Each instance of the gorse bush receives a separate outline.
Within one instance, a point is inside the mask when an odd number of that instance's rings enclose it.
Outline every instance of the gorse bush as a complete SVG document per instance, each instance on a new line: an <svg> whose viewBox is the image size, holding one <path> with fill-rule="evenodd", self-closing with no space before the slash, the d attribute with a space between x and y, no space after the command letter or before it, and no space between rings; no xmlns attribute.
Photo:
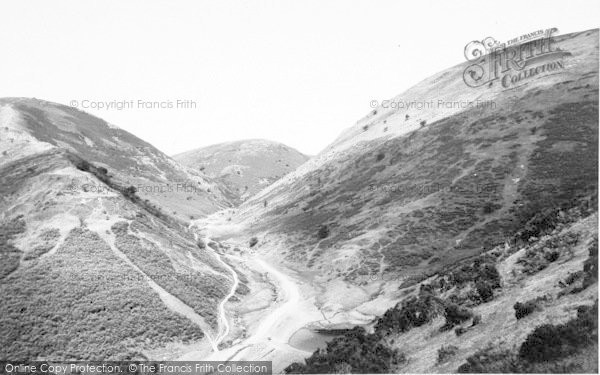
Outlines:
<svg viewBox="0 0 600 375"><path fill-rule="evenodd" d="M439 349L438 350L438 356L437 363L439 364L443 363L447 361L458 353L459 348L453 345L449 345L447 346L443 346Z"/></svg>
<svg viewBox="0 0 600 375"><path fill-rule="evenodd" d="M328 237L330 233L329 229L327 225L322 225L319 229L317 234L318 236L318 238L323 239Z"/></svg>
<svg viewBox="0 0 600 375"><path fill-rule="evenodd" d="M379 318L375 326L376 333L386 334L402 332L406 332L412 328L420 326L429 322L443 311L443 307L439 300L429 294L423 294L418 297L410 297L398 304L393 308L386 311L383 316Z"/></svg>
<svg viewBox="0 0 600 375"><path fill-rule="evenodd" d="M315 351L309 358L305 359L305 364L295 363L287 367L284 371L288 373L337 373L341 371L345 373L388 373L393 372L393 367L404 362L406 358L396 349L392 349L383 343L379 335L369 334L361 327L356 327L340 337L335 338L327 344L326 348Z"/></svg>
<svg viewBox="0 0 600 375"><path fill-rule="evenodd" d="M582 286L584 289L593 284L597 282L598 278L598 239L596 236L591 243L588 248L589 257L584 263L583 271L584 273L584 278Z"/></svg>
<svg viewBox="0 0 600 375"><path fill-rule="evenodd" d="M598 299L593 306L579 306L576 318L565 323L557 325L545 324L536 328L533 332L529 334L521 346L519 352L519 356L524 359L531 362L537 362L555 360L575 353L580 349L590 345L597 341L598 305Z"/></svg>
<svg viewBox="0 0 600 375"><path fill-rule="evenodd" d="M536 310L537 306L537 301L535 300L530 300L523 303L517 302L513 307L515 311L515 316L517 320L521 319L526 316L531 314Z"/></svg>
<svg viewBox="0 0 600 375"><path fill-rule="evenodd" d="M251 247L251 248L255 246L258 242L258 241L257 237L252 237L249 241L249 247Z"/></svg>
<svg viewBox="0 0 600 375"><path fill-rule="evenodd" d="M481 281L480 281L476 283L476 290L479 296L483 302L488 302L494 299L494 294L493 289L491 285L485 282Z"/></svg>
<svg viewBox="0 0 600 375"><path fill-rule="evenodd" d="M580 307L578 311L578 317L562 325L555 326L548 324L536 328L517 349L500 348L496 345L491 345L478 351L466 358L466 362L458 368L458 373L598 373L597 360L592 359L597 355L597 301L593 307L585 306ZM589 356L592 360L587 363L579 355Z"/></svg>
<svg viewBox="0 0 600 375"><path fill-rule="evenodd" d="M472 318L474 314L470 310L459 306L453 303L448 303L444 311L444 315L446 319L445 323L444 328L451 328L464 322Z"/></svg>

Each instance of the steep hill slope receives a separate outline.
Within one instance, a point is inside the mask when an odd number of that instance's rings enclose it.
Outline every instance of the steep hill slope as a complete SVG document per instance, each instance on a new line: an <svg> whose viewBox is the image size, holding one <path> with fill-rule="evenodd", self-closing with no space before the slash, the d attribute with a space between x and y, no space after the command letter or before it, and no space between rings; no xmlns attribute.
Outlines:
<svg viewBox="0 0 600 375"><path fill-rule="evenodd" d="M1 135L5 145L0 158L0 165L32 152L54 148L66 150L100 167L106 168L109 175L125 184L136 187L140 196L164 208L168 214L188 219L190 215L208 214L228 206L226 189L202 173L183 167L148 143L121 129L89 114L70 107L35 99L15 98L0 99L3 122Z"/></svg>
<svg viewBox="0 0 600 375"><path fill-rule="evenodd" d="M212 186L209 179L189 172L142 141L120 130L110 128L102 121L64 107L43 102L11 99L2 101L0 108L0 257L0 332L0 358L63 360L96 360L161 357L167 347L202 342L208 345L218 330L218 307L232 284L231 275L211 248L197 246L194 236L179 220L164 213L171 201L146 200L130 187L139 184L164 183L171 178L185 177L204 187ZM221 204L216 195L204 194L196 201L198 211L210 212ZM136 149L143 144L146 149Z"/></svg>
<svg viewBox="0 0 600 375"><path fill-rule="evenodd" d="M404 108L378 108L344 133L326 150L229 213L232 228L241 229L240 241L257 236L258 249L304 270L323 286L322 306L341 320L340 312L360 306L363 314L381 314L397 296L397 287L421 280L462 259L474 256L506 241L524 228L526 223L546 208L567 207L573 199L597 194L598 136L598 30L592 30L553 38L558 52L551 56L565 67L531 77L505 89L498 81L476 88L466 86L462 74L470 63L460 64L425 80L397 97L394 101L435 102L432 106ZM489 104L465 106L443 104L457 101ZM380 281L389 274L401 276L385 282ZM368 303L376 296L379 302Z"/></svg>
<svg viewBox="0 0 600 375"><path fill-rule="evenodd" d="M190 151L176 155L173 158L185 166L201 171L225 184L235 194L235 198L239 201L245 200L283 176L292 171L308 160L307 156L288 146L272 141L253 139L233 142L222 143Z"/></svg>

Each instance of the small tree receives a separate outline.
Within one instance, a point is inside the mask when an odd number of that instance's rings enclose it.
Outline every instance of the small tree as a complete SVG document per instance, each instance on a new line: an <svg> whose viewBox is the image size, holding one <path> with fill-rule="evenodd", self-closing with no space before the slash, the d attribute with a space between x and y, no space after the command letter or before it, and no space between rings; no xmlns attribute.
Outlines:
<svg viewBox="0 0 600 375"><path fill-rule="evenodd" d="M90 170L90 163L85 160L81 159L76 162L76 168L83 171L87 171L86 172Z"/></svg>
<svg viewBox="0 0 600 375"><path fill-rule="evenodd" d="M251 248L255 246L258 242L258 241L257 237L252 237L249 242L249 247L251 247Z"/></svg>
<svg viewBox="0 0 600 375"><path fill-rule="evenodd" d="M471 318L473 314L470 310L461 307L453 303L449 303L445 308L446 326L452 327L461 323Z"/></svg>
<svg viewBox="0 0 600 375"><path fill-rule="evenodd" d="M493 300L494 296L493 290L491 286L487 283L482 281L480 281L476 283L476 289L479 296L483 302L487 302Z"/></svg>
<svg viewBox="0 0 600 375"><path fill-rule="evenodd" d="M420 123L420 127L422 128L426 126L426 120L422 120Z"/></svg>
<svg viewBox="0 0 600 375"><path fill-rule="evenodd" d="M134 186L130 186L126 188L125 188L123 192L123 194L127 197L131 199L134 198L137 191L137 190Z"/></svg>
<svg viewBox="0 0 600 375"><path fill-rule="evenodd" d="M529 315L534 312L538 304L534 301L536 300L531 300L524 303L517 302L513 307L515 311L515 316L517 320L521 319L526 316Z"/></svg>
<svg viewBox="0 0 600 375"><path fill-rule="evenodd" d="M318 233L318 237L321 239L327 238L329 236L330 232L328 227L326 226L328 225L323 225L319 228Z"/></svg>

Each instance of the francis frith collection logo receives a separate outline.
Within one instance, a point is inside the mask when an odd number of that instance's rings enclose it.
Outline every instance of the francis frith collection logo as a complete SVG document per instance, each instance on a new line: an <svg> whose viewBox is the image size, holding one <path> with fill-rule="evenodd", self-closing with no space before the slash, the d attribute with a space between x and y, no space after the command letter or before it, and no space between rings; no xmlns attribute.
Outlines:
<svg viewBox="0 0 600 375"><path fill-rule="evenodd" d="M500 43L491 36L480 41L472 41L465 46L464 53L467 60L472 63L463 71L463 80L469 87L480 87L486 85L491 87L497 80L503 89L508 89L516 87L534 77L544 76L556 73L564 69L564 57L571 55L569 52L562 50L557 46L553 36L558 30L554 28L543 30L539 30L510 40L504 43Z"/></svg>

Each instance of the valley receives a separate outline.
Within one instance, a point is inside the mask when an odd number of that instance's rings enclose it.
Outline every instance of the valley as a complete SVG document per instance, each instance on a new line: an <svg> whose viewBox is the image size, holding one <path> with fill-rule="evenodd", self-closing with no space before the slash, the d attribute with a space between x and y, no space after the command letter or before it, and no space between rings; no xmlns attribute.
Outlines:
<svg viewBox="0 0 600 375"><path fill-rule="evenodd" d="M499 84L476 88L464 85L465 62L429 77L391 100L494 103L483 106L392 107L382 104L345 131L318 155L310 157L279 143L255 139L218 144L170 157L134 135L82 111L38 99L0 98L0 296L0 357L48 360L272 360L274 373L598 372L598 362L589 354L597 352L598 132L598 29L558 36L555 44L564 51L564 69L554 75L530 77L525 84L507 90Z"/></svg>

